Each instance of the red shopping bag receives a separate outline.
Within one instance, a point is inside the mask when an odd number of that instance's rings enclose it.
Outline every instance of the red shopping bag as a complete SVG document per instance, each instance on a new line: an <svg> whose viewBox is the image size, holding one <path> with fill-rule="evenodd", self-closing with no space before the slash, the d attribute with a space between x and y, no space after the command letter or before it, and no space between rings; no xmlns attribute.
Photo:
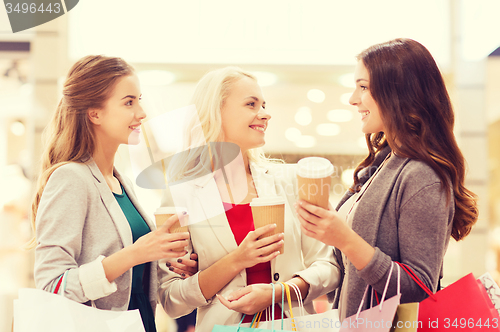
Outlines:
<svg viewBox="0 0 500 332"><path fill-rule="evenodd" d="M500 331L500 317L496 311L491 310L492 306L491 301L480 287L472 273L469 274L443 289L434 294L416 275L409 267L404 264L397 262L410 276L430 297L420 302L418 315L419 325L418 332L433 331Z"/></svg>

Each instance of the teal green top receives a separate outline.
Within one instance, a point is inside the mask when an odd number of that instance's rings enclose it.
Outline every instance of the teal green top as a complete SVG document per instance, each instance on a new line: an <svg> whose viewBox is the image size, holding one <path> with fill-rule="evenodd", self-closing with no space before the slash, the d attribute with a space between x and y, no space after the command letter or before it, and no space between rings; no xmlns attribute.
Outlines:
<svg viewBox="0 0 500 332"><path fill-rule="evenodd" d="M143 264L133 267L132 280L132 287L130 300L128 310L139 309L146 332L156 332L156 328L153 311L147 295L144 290L143 285L143 277L146 265L149 269L149 264ZM122 194L113 193L115 197L130 225L134 242L139 238L151 231L148 225L130 200L122 185L121 186Z"/></svg>

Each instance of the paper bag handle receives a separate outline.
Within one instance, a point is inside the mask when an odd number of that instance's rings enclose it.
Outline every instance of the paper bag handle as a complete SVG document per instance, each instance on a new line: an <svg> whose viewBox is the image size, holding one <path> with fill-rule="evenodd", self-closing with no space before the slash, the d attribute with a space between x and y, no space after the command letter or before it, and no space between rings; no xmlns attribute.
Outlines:
<svg viewBox="0 0 500 332"><path fill-rule="evenodd" d="M415 282L418 285L428 294L430 298L431 298L435 301L437 301L437 299L433 292L423 283L410 267L405 264L400 262L396 262Z"/></svg>
<svg viewBox="0 0 500 332"><path fill-rule="evenodd" d="M388 278L387 279L386 283L382 297L380 305L380 310L382 310L383 305L388 286L392 275L393 267L394 266L392 263L391 265ZM358 318L360 313L367 295L370 285L367 285L362 299L357 312L356 315L356 321ZM399 273L398 275L398 279L400 277ZM398 282L399 284L399 279Z"/></svg>

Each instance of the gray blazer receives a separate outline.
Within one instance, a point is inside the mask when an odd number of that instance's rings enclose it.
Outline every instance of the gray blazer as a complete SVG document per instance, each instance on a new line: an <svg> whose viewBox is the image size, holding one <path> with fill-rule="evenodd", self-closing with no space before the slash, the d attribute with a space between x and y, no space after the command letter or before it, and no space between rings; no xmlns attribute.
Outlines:
<svg viewBox="0 0 500 332"><path fill-rule="evenodd" d="M85 163L72 162L60 167L50 176L41 198L36 219L36 227L37 245L35 251L35 264L34 275L37 288L50 291L54 285L55 279L68 270L65 296L78 302L87 304L93 299L98 308L112 310L127 310L130 300L132 268L111 283L106 279L101 261L104 256L108 256L132 244L132 233L128 222L95 162L91 159ZM156 228L154 224L139 205L130 181L119 174L115 168L114 172L132 202L152 230ZM158 286L157 271L158 263L155 261L150 263L149 299L155 313Z"/></svg>
<svg viewBox="0 0 500 332"><path fill-rule="evenodd" d="M393 155L387 162L361 197L358 205L354 212L352 229L377 250L373 258L364 269L358 271L350 262L347 294L347 308L342 308L348 317L356 313L368 283L381 295L393 260L406 263L431 290L436 291L444 256L450 239L454 212L453 192L450 187L451 197L449 201L436 173L424 162L403 158ZM422 301L428 295L405 273L401 273L401 303L416 302ZM395 296L397 274L393 273L386 298ZM369 308L369 303L365 301L364 309Z"/></svg>

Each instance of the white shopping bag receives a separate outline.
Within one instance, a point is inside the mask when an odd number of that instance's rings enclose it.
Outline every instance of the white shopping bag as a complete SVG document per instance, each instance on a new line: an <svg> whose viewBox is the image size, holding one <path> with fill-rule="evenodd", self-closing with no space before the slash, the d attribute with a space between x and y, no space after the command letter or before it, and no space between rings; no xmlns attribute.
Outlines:
<svg viewBox="0 0 500 332"><path fill-rule="evenodd" d="M54 294L38 289L19 289L19 299L14 300L14 332L30 332L34 331L47 332L57 331L72 332L145 332L141 317L138 310L126 311L112 311L93 308L66 298L60 295Z"/></svg>
<svg viewBox="0 0 500 332"><path fill-rule="evenodd" d="M294 317L295 330L299 332L336 332L340 330L341 324L337 309L332 309L322 313ZM290 331L294 331L294 326L291 318L283 319L283 330ZM272 330L271 321L261 321L258 326L259 329L265 329ZM278 332L281 330L281 320L276 320L274 323L274 330Z"/></svg>
<svg viewBox="0 0 500 332"><path fill-rule="evenodd" d="M478 279L482 284L485 288L487 293L495 308L498 312L500 316L500 288L495 281L491 275L487 272L478 278Z"/></svg>
<svg viewBox="0 0 500 332"><path fill-rule="evenodd" d="M322 313L307 315L303 306L303 300L298 286L290 282L288 284L295 292L298 304L298 312L299 316L294 316L294 318L288 318L273 321L270 317L265 321L260 321L257 327L260 329L265 329L279 331L279 330L305 332L337 332L340 330L341 324L338 313L338 309L332 309ZM246 327L250 327L250 323L240 325ZM282 309L285 305L285 301L282 299ZM290 311L291 313L291 307L289 305ZM272 324L274 324L274 330L272 325Z"/></svg>

